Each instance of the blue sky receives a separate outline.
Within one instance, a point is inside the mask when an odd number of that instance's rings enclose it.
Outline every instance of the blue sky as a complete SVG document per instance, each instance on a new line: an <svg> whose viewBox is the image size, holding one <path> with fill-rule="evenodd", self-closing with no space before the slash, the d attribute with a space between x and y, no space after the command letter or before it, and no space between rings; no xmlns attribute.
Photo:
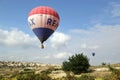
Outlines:
<svg viewBox="0 0 120 80"><path fill-rule="evenodd" d="M118 55L120 54L119 47L120 49L120 35L119 37L120 31L120 1L118 0L70 0L72 1L64 0L57 0L59 1L51 0L0 0L0 34L0 56L1 54L0 60L6 60L27 61L32 61L44 63L61 63L65 60L70 56L76 53L80 53L82 52L90 58L90 63L93 64L101 64L102 62L111 63L116 63L120 61L120 59ZM38 6L49 6L53 8L59 13L60 19L60 23L58 28L54 34L45 42L45 49L41 49L39 40L36 37L30 28L27 21L28 15L32 8L36 7ZM91 54L93 52L97 53L95 57L94 58Z"/></svg>

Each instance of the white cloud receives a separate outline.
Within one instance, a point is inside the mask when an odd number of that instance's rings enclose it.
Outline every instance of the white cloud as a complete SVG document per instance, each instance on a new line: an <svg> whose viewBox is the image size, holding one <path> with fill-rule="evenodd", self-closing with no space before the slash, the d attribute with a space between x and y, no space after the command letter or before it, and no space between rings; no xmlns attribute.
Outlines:
<svg viewBox="0 0 120 80"><path fill-rule="evenodd" d="M68 58L71 54L67 52L61 52L56 54L46 55L43 57L46 59L63 59Z"/></svg>
<svg viewBox="0 0 120 80"><path fill-rule="evenodd" d="M120 46L120 35L119 37L120 31L120 25L109 25L97 24L92 27L88 29L82 29L84 30L80 29L81 30L77 29L79 30L76 29L72 31L74 32L70 33L76 35L76 37L71 36L74 37L71 39L75 39L74 41L74 45L71 46L76 46L78 50L79 49L80 49L79 51L81 50L82 52L86 52L88 55L93 52L97 53L96 54L96 55L95 59L97 59L93 62L99 64L103 62L111 62L109 63L115 62L120 60L118 57L118 56L120 52L119 50ZM82 31L82 33L80 32L78 31ZM115 59L112 58L114 57ZM76 31L78 32L75 32Z"/></svg>
<svg viewBox="0 0 120 80"><path fill-rule="evenodd" d="M80 48L85 49L92 49L94 50L100 47L97 45L88 45L84 43L85 44L81 44Z"/></svg>
<svg viewBox="0 0 120 80"><path fill-rule="evenodd" d="M70 36L67 35L63 33L57 32L55 32L51 38L50 41L52 43L52 47L55 48L60 48L65 46L68 40L70 40Z"/></svg>
<svg viewBox="0 0 120 80"><path fill-rule="evenodd" d="M60 52L54 53L54 50L53 53L48 54L49 52L48 51L45 52L48 52L48 53L42 54L40 55L42 56L37 56L35 55L31 57L30 58L31 61L37 61L35 62L41 61L43 63L60 63L64 61L64 60L70 58L68 57L72 55L68 52Z"/></svg>
<svg viewBox="0 0 120 80"><path fill-rule="evenodd" d="M69 31L71 32L81 34L88 34L90 33L86 30L82 29L73 29Z"/></svg>
<svg viewBox="0 0 120 80"><path fill-rule="evenodd" d="M53 55L54 58L61 59L68 58L69 56L69 54L65 52L61 52L63 53L59 53L55 55Z"/></svg>
<svg viewBox="0 0 120 80"><path fill-rule="evenodd" d="M113 2L112 4L112 8L111 13L113 17L120 17L120 3L117 3Z"/></svg>
<svg viewBox="0 0 120 80"><path fill-rule="evenodd" d="M96 44L104 44L102 43L107 44L107 43L111 44L115 44L115 42L117 46L119 44L120 36L119 38L120 30L120 25L106 25L98 24L96 25L95 26L90 28L86 30L82 30L85 32L81 33L83 34L79 33L79 37L81 37L81 35L84 35L86 37L82 37L82 41L87 43L82 44L84 43L81 44L85 47L86 47L91 44L93 45L94 43L94 46L100 46Z"/></svg>
<svg viewBox="0 0 120 80"><path fill-rule="evenodd" d="M11 30L11 31L0 29L0 34L1 32L0 37L0 44L4 45L5 46L10 46L21 47L19 46L23 47L27 47L31 46L36 45L35 42L37 41L36 37L31 37L30 35L26 34L23 32L16 29Z"/></svg>

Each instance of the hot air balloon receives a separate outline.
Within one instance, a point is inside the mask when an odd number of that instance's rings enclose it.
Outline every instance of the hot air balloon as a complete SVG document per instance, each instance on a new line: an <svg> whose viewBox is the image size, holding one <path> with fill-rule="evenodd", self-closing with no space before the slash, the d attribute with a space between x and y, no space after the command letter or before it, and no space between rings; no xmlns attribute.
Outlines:
<svg viewBox="0 0 120 80"><path fill-rule="evenodd" d="M36 7L32 9L29 13L28 18L28 22L32 30L38 38L40 40L41 44L41 48L44 48L43 43L45 41L50 37L57 28L59 24L60 19L58 14L53 8L46 6L38 6L40 7Z"/></svg>
<svg viewBox="0 0 120 80"><path fill-rule="evenodd" d="M93 51L92 56L95 56L95 53Z"/></svg>

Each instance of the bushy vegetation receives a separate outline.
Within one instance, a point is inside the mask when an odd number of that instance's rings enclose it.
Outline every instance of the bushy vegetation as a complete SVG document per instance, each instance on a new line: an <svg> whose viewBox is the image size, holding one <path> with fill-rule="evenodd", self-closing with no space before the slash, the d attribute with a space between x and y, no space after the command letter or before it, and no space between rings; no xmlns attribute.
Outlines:
<svg viewBox="0 0 120 80"><path fill-rule="evenodd" d="M120 80L120 70L118 69L116 69L112 67L110 65L108 66L110 71L112 72L111 77L110 75L111 80Z"/></svg>
<svg viewBox="0 0 120 80"><path fill-rule="evenodd" d="M64 61L63 64L62 69L65 71L71 71L75 74L79 74L83 72L87 72L89 67L90 66L88 57L84 55L83 54L83 53L79 54L76 54L70 57L69 57L68 61Z"/></svg>
<svg viewBox="0 0 120 80"><path fill-rule="evenodd" d="M20 73L8 78L3 77L1 74L0 79L1 80L51 80L51 79L48 75L48 73L50 73L49 69L41 72L42 73L36 74L35 75L35 71L30 69L24 69L24 71L20 72Z"/></svg>
<svg viewBox="0 0 120 80"><path fill-rule="evenodd" d="M0 80L2 80L4 78L1 74L0 76Z"/></svg>
<svg viewBox="0 0 120 80"><path fill-rule="evenodd" d="M35 73L33 70L25 69L25 72L23 72L16 76L17 80L51 80L51 78L47 75L50 73L49 69L41 72L42 73L36 74Z"/></svg>
<svg viewBox="0 0 120 80"><path fill-rule="evenodd" d="M81 77L75 79L78 80L94 80L96 79L92 76L88 75L81 75Z"/></svg>

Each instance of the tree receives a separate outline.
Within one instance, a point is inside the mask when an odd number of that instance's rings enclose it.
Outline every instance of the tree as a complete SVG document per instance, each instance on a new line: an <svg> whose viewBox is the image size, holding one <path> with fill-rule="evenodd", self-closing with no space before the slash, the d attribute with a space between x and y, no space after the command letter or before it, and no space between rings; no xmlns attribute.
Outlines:
<svg viewBox="0 0 120 80"><path fill-rule="evenodd" d="M71 57L69 57L68 61L64 61L63 64L62 68L63 68L64 71L71 71L75 74L78 74L83 72L87 72L90 65L89 62L89 58L88 60L87 56L83 55L83 53L79 54L72 55Z"/></svg>
<svg viewBox="0 0 120 80"><path fill-rule="evenodd" d="M103 67L104 66L107 64L104 62L101 63Z"/></svg>

